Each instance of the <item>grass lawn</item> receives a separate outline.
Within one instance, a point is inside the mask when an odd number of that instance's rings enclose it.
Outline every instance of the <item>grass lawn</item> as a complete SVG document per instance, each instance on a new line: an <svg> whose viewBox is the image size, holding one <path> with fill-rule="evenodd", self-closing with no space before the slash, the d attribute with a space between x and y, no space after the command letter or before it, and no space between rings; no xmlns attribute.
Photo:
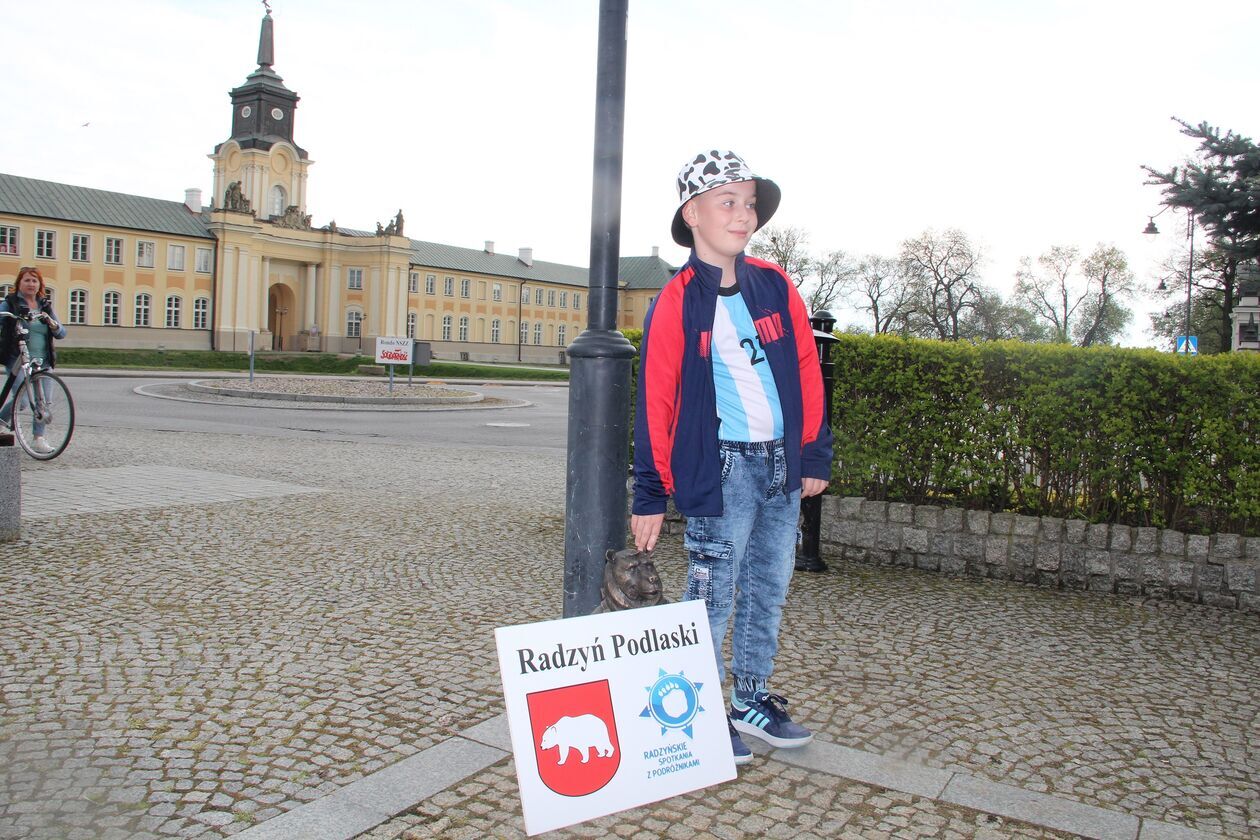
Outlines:
<svg viewBox="0 0 1260 840"><path fill-rule="evenodd" d="M186 350L63 348L57 350L57 363L61 367L162 370L244 371L249 369L249 356L244 353ZM455 378L527 380L536 381L569 381L568 368L545 369L478 363L435 361L427 365L414 368L415 375L427 378ZM254 370L260 372L307 374L358 374L360 365L374 365L374 358L369 356L350 357L321 353L268 353L256 355ZM397 366L394 375L406 375L408 367Z"/></svg>

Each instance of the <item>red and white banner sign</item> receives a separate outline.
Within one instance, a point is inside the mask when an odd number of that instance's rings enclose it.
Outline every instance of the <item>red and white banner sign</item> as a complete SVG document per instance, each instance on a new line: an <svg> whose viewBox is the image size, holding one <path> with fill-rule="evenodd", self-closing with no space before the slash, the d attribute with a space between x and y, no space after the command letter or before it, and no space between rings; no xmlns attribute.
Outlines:
<svg viewBox="0 0 1260 840"><path fill-rule="evenodd" d="M719 686L704 602L686 602L496 629L496 639L526 830L530 836L736 778L726 722L726 700Z"/></svg>
<svg viewBox="0 0 1260 840"><path fill-rule="evenodd" d="M411 364L414 340L404 337L377 337L375 362L379 364Z"/></svg>

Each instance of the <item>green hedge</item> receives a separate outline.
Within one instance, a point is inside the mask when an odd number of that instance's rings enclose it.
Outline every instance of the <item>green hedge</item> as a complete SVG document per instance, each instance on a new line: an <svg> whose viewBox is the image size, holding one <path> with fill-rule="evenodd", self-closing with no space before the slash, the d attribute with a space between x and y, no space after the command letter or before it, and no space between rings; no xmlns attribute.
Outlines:
<svg viewBox="0 0 1260 840"><path fill-rule="evenodd" d="M944 504L1204 532L1256 533L1260 524L1260 356L1239 353L1187 358L1157 351L996 342L977 345L843 334L832 350L836 378L832 421L837 443L832 492L883 500Z"/></svg>
<svg viewBox="0 0 1260 840"><path fill-rule="evenodd" d="M249 354L216 351L78 348L63 347L57 350L57 364L64 367L134 368L145 369L244 371L249 369ZM428 365L414 367L414 375L429 378L478 378L508 380L551 381L568 381L569 370L560 368L552 370L503 365L434 361ZM357 374L361 365L374 364L374 356L347 356L325 353L276 354L264 353L255 356L255 371L318 374ZM406 375L408 367L396 366L395 375Z"/></svg>

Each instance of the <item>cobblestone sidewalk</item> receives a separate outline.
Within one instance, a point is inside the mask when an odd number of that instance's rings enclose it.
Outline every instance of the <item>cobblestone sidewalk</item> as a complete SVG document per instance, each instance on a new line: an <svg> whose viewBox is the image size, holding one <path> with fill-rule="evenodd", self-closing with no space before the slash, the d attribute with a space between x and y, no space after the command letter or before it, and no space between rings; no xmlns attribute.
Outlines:
<svg viewBox="0 0 1260 840"><path fill-rule="evenodd" d="M24 518L24 540L7 546L0 569L0 838L211 838L238 834L440 744L503 712L492 628L559 615L563 542L564 459L548 455L257 438L82 428L72 449L51 464L27 465L30 485L79 481L117 464L159 467L186 478L183 493L126 510L75 511ZM1260 835L1260 619L1199 606L1106 598L840 564L831 573L795 579L775 684L827 742L1234 839ZM761 756L732 784L556 833L558 837L1056 837L1065 835L977 810L796 767ZM502 759L364 834L372 838L523 836L511 762ZM681 587L681 550L674 541L659 552L667 587ZM254 490L252 498L195 497L226 480Z"/></svg>

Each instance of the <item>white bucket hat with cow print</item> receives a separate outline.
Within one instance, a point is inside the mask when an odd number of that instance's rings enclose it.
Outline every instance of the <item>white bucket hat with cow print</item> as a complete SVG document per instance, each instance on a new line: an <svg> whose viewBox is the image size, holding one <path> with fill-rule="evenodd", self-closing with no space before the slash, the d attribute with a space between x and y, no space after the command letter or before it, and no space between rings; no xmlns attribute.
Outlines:
<svg viewBox="0 0 1260 840"><path fill-rule="evenodd" d="M670 227L675 243L688 248L694 247L693 235L682 216L682 208L691 199L714 188L727 184L754 180L757 184L757 230L763 227L775 213L780 203L781 191L776 183L753 173L743 159L730 150L709 150L696 155L683 166L678 175L677 186L679 194L679 204Z"/></svg>

